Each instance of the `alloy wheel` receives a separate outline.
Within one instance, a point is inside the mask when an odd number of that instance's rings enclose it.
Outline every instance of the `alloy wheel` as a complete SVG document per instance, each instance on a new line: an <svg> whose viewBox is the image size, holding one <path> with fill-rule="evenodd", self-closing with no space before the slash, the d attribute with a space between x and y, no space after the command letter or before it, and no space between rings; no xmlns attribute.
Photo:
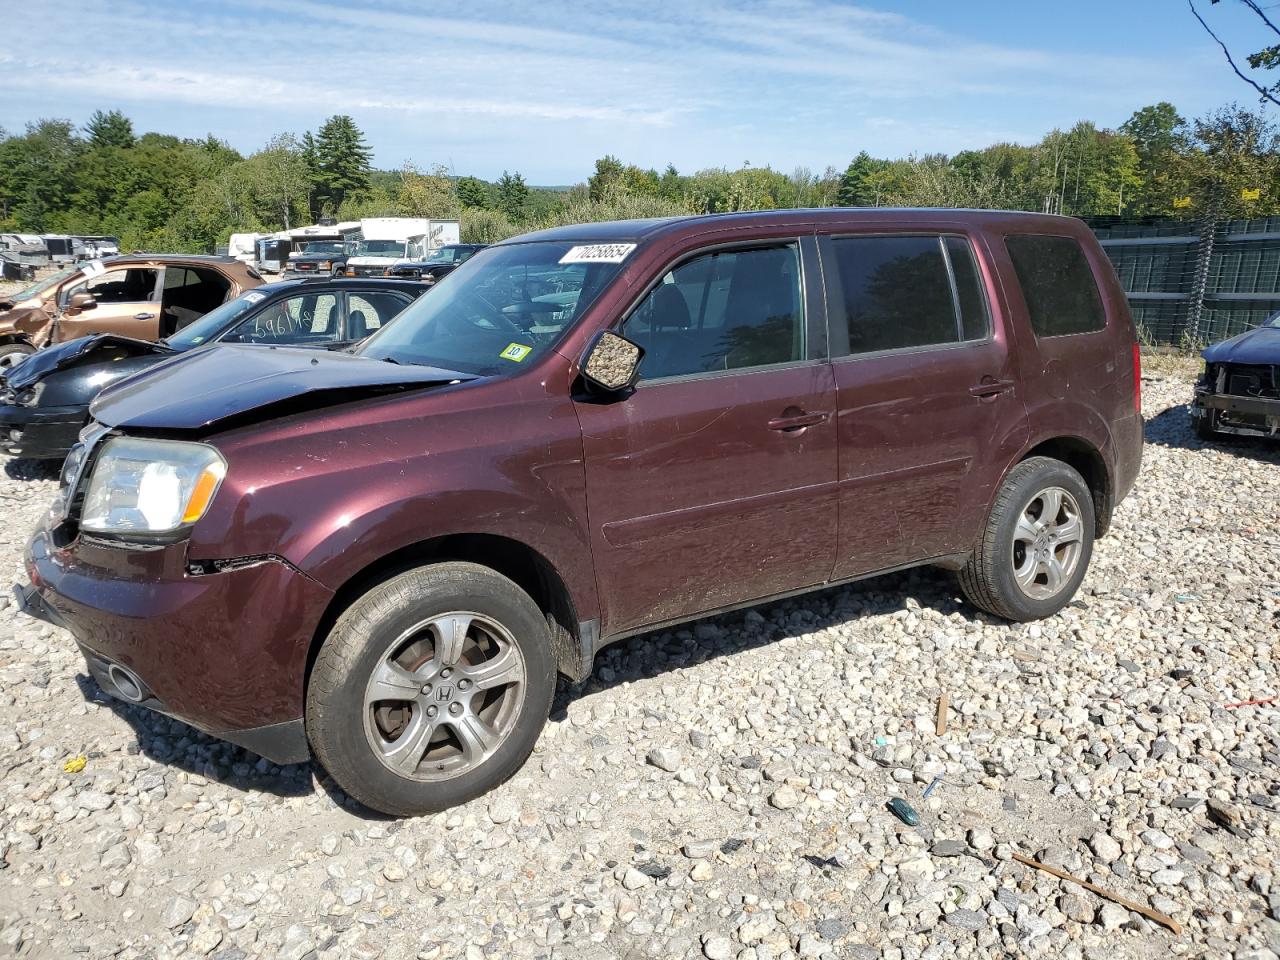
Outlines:
<svg viewBox="0 0 1280 960"><path fill-rule="evenodd" d="M1073 495L1061 487L1053 486L1040 491L1031 497L1020 513L1013 533L1012 558L1014 580L1025 595L1037 600L1051 599L1061 592L1072 579L1081 557L1084 533L1079 505Z"/></svg>
<svg viewBox="0 0 1280 960"><path fill-rule="evenodd" d="M486 761L500 748L517 720L525 693L526 667L522 651L503 625L478 613L456 611L423 620L400 635L383 653L366 686L363 706L365 731L369 744L381 762L399 776L420 781L443 781L467 773Z"/></svg>

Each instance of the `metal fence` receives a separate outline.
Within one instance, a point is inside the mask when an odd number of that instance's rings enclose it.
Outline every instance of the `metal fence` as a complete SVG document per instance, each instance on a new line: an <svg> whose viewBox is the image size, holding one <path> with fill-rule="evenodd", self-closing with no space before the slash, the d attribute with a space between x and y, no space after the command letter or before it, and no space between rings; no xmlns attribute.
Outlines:
<svg viewBox="0 0 1280 960"><path fill-rule="evenodd" d="M1280 310L1280 216L1248 220L1130 221L1099 217L1088 221L1114 265L1144 338L1154 343L1180 345L1215 342L1255 327Z"/></svg>

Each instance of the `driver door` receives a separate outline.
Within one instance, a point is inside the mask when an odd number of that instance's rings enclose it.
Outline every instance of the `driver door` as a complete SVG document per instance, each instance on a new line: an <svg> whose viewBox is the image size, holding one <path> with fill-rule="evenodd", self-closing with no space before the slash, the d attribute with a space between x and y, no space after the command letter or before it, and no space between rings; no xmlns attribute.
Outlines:
<svg viewBox="0 0 1280 960"><path fill-rule="evenodd" d="M337 293L307 293L274 301L227 332L221 339L224 343L246 343L288 346L327 346L339 342L343 335Z"/></svg>
<svg viewBox="0 0 1280 960"><path fill-rule="evenodd" d="M159 339L161 308L161 271L153 268L123 267L103 271L65 289L60 298L60 312L53 340L57 343L96 333L108 333L151 341ZM70 298L78 293L86 293L93 297L93 305L82 309L68 307Z"/></svg>

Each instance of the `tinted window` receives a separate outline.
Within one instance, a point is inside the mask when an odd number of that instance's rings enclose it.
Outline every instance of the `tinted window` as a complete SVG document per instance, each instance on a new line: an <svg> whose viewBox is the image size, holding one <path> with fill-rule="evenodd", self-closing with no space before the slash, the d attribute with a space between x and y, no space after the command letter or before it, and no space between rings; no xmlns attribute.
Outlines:
<svg viewBox="0 0 1280 960"><path fill-rule="evenodd" d="M1023 292L1033 330L1041 338L1102 330L1105 326L1105 316L1092 271L1082 249L1076 240L1066 237L1021 235L1006 236L1006 245Z"/></svg>
<svg viewBox="0 0 1280 960"><path fill-rule="evenodd" d="M788 362L805 358L804 318L801 303L800 262L796 245L716 252L691 260L667 273L626 322L625 334L646 349L640 376L649 379Z"/></svg>
<svg viewBox="0 0 1280 960"><path fill-rule="evenodd" d="M961 237L947 237L945 242L955 282L961 318L963 340L977 340L986 338L990 332L989 314L981 280L970 243Z"/></svg>
<svg viewBox="0 0 1280 960"><path fill-rule="evenodd" d="M951 284L939 237L904 236L833 239L832 243L843 296L852 354L960 342L956 306L952 298Z"/></svg>
<svg viewBox="0 0 1280 960"><path fill-rule="evenodd" d="M348 314L347 321L349 329L348 338L353 339L361 339L378 329L404 309L411 301L407 295L383 291L378 292L348 293Z"/></svg>

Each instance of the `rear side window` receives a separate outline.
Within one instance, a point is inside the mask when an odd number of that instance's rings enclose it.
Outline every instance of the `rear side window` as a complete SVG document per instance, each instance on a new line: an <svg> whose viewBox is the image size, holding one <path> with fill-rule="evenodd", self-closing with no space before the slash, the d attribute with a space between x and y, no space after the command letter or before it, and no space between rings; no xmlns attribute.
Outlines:
<svg viewBox="0 0 1280 960"><path fill-rule="evenodd" d="M1094 276L1083 250L1074 238L1038 235L1008 235L1005 241L1027 305L1030 322L1037 337L1051 337L1099 331L1105 328L1105 315Z"/></svg>
<svg viewBox="0 0 1280 960"><path fill-rule="evenodd" d="M756 367L805 359L806 352L799 252L794 243L778 246L719 251L689 260L668 273L625 322L625 334L646 349L640 374L647 379Z"/></svg>
<svg viewBox="0 0 1280 960"><path fill-rule="evenodd" d="M851 354L945 345L986 338L989 331L988 313L970 245L961 237L917 236L880 236L832 239L831 244L841 288Z"/></svg>

